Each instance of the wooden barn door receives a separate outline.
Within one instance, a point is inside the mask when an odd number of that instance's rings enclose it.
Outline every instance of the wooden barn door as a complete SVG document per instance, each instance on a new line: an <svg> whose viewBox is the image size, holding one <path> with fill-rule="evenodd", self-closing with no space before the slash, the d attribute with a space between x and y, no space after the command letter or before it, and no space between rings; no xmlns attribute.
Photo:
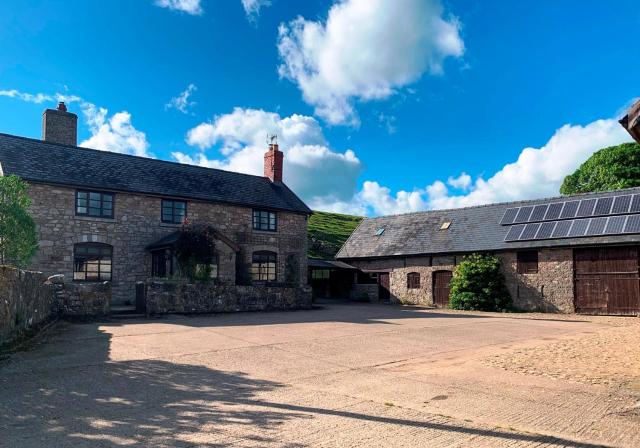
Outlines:
<svg viewBox="0 0 640 448"><path fill-rule="evenodd" d="M599 248L579 249L574 251L575 289L575 298L576 312L588 314L602 314L633 315L640 312L640 287L638 271L638 249L634 247L618 247L616 248Z"/></svg>
<svg viewBox="0 0 640 448"><path fill-rule="evenodd" d="M390 299L390 276L388 272L381 272L378 274L379 294L379 301L384 302L388 302Z"/></svg>
<svg viewBox="0 0 640 448"><path fill-rule="evenodd" d="M452 271L437 271L433 273L433 293L434 305L437 307L449 307L450 282L452 277Z"/></svg>

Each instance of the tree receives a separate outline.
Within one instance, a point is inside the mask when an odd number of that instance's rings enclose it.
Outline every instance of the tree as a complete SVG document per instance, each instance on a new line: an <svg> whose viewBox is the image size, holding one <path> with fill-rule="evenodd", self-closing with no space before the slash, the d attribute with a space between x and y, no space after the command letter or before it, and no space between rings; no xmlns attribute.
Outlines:
<svg viewBox="0 0 640 448"><path fill-rule="evenodd" d="M454 309L490 311L502 311L511 307L511 298L505 284L505 280L500 268L500 261L496 256L474 254L464 258L456 268L450 286L450 306Z"/></svg>
<svg viewBox="0 0 640 448"><path fill-rule="evenodd" d="M573 173L565 178L560 189L561 194L571 194L613 190L640 186L640 143L625 143L620 145L605 148L596 152Z"/></svg>
<svg viewBox="0 0 640 448"><path fill-rule="evenodd" d="M175 247L175 255L182 278L183 277L192 280L205 281L209 280L211 269L211 263L215 254L215 241L216 233L212 226L199 226L186 223L181 227Z"/></svg>
<svg viewBox="0 0 640 448"><path fill-rule="evenodd" d="M27 194L28 185L18 177L13 176L0 176L0 263L13 265L19 267L26 267L36 252L38 247L35 224L28 211L31 201Z"/></svg>

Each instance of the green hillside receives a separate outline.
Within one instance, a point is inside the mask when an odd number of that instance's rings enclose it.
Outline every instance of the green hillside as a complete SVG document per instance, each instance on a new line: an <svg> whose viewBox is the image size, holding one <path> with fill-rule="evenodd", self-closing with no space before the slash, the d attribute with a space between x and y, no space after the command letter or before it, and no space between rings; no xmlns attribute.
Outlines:
<svg viewBox="0 0 640 448"><path fill-rule="evenodd" d="M315 258L332 259L363 218L362 217L332 213L322 212L316 212L309 218L308 227L309 249L309 256Z"/></svg>

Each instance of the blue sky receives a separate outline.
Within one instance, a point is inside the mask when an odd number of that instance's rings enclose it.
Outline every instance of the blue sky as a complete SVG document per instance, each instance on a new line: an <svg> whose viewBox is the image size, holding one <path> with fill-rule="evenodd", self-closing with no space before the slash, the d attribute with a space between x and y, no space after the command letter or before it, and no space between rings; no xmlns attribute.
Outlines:
<svg viewBox="0 0 640 448"><path fill-rule="evenodd" d="M401 0L229 0L7 1L0 2L0 132L40 138L40 113L63 97L80 117L79 140L85 146L260 174L266 133L277 133L286 158L285 179L313 208L373 215L469 205L556 194L561 180L600 147L631 140L614 119L638 95L639 51L633 43L633 32L640 27L640 12L633 1L565 0L561 1Z"/></svg>

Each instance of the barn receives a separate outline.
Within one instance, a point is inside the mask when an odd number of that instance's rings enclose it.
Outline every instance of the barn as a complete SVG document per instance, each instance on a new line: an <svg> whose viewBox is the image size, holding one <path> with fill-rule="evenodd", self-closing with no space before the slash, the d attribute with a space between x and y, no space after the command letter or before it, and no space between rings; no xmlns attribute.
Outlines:
<svg viewBox="0 0 640 448"><path fill-rule="evenodd" d="M364 219L338 253L336 259L358 269L351 291L352 298L443 307L448 305L449 285L455 267L464 256L473 253L489 253L499 257L515 307L522 310L568 313L634 315L640 314L639 248L640 244L640 188L453 209L422 212Z"/></svg>

